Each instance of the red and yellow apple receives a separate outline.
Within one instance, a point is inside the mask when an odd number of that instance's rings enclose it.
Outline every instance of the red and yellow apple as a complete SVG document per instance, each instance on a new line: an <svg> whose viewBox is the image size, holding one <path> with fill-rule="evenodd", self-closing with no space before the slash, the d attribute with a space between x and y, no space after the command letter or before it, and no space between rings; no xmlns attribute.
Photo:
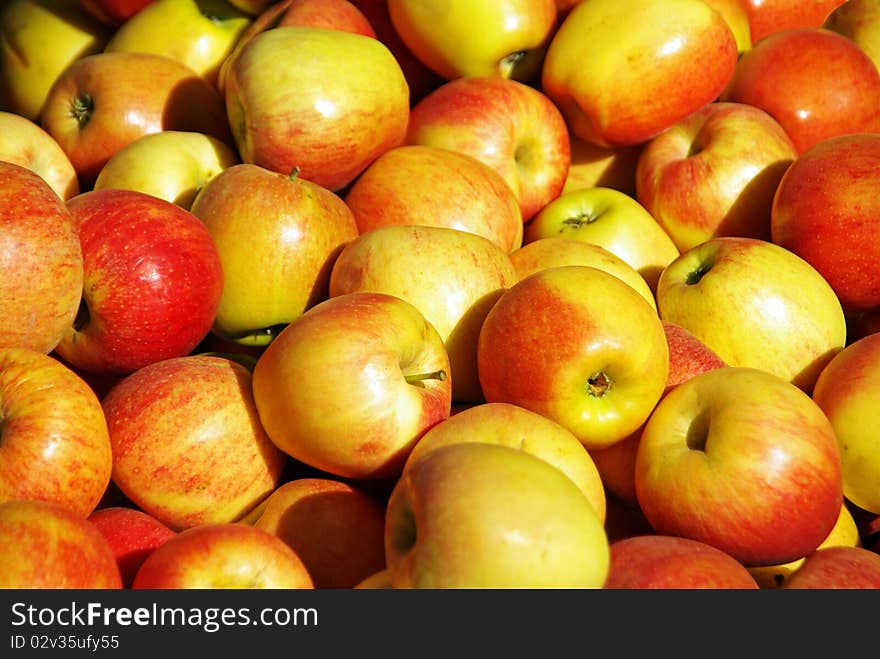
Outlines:
<svg viewBox="0 0 880 659"><path fill-rule="evenodd" d="M753 43L771 34L785 30L806 27L820 27L831 12L847 1L845 0L738 0L744 7L748 18L751 36Z"/></svg>
<svg viewBox="0 0 880 659"><path fill-rule="evenodd" d="M880 554L864 547L848 546L833 546L819 549L806 556L802 565L789 579L783 588L790 590L805 589L835 590L844 589L860 589L871 590L880 589Z"/></svg>

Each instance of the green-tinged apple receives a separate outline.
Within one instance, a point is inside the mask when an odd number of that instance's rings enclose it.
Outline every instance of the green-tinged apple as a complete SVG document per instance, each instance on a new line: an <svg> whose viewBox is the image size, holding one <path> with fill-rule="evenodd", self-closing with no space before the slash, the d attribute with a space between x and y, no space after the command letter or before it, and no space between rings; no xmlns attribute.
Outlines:
<svg viewBox="0 0 880 659"><path fill-rule="evenodd" d="M802 27L776 32L757 42L740 58L734 75L719 100L738 102L758 107L773 116L791 138L799 154L827 138L859 132L880 132L880 73L874 63L856 43L843 35L820 27Z"/></svg>
<svg viewBox="0 0 880 659"><path fill-rule="evenodd" d="M751 38L754 43L773 33L795 28L810 27L820 27L831 12L847 1L845 0L738 0L745 8L749 23Z"/></svg>
<svg viewBox="0 0 880 659"><path fill-rule="evenodd" d="M386 561L392 588L601 588L607 575L609 562L609 544L603 526L587 497L567 475L541 458L519 449L502 444L464 441L437 447L409 464L392 491L387 504L385 532Z"/></svg>
<svg viewBox="0 0 880 659"><path fill-rule="evenodd" d="M788 580L783 588L788 590L803 589L837 590L842 589L880 589L880 554L865 547L847 546L834 546L819 549L806 556L802 565Z"/></svg>
<svg viewBox="0 0 880 659"><path fill-rule="evenodd" d="M473 156L439 147L420 145L401 145L384 153L372 163L345 193L344 199L354 213L360 234L381 226L396 225L421 225L446 227L474 233L489 239L509 253L522 245L524 227L518 200L515 193L496 170Z"/></svg>
<svg viewBox="0 0 880 659"><path fill-rule="evenodd" d="M141 509L176 531L207 523L235 522L248 513L280 484L287 458L269 439L259 420L252 390L252 374L245 366L225 357L195 354L160 361L140 368L120 381L104 397L102 401L113 454L112 481L128 499Z"/></svg>
<svg viewBox="0 0 880 659"><path fill-rule="evenodd" d="M753 42L749 17L742 0L702 0L708 5L717 11L727 23L731 30L735 38L738 52L740 56L750 48Z"/></svg>
<svg viewBox="0 0 880 659"><path fill-rule="evenodd" d="M113 32L81 8L78 0L9 0L0 9L0 109L16 113L37 122L43 105L55 78L71 64L81 57L101 52Z"/></svg>
<svg viewBox="0 0 880 659"><path fill-rule="evenodd" d="M64 201L78 194L80 190L77 174L67 155L53 137L34 121L20 114L10 112L0 111L0 161L11 162L31 169L47 182L54 192Z"/></svg>
<svg viewBox="0 0 880 659"><path fill-rule="evenodd" d="M758 368L787 380L809 393L823 367L846 343L846 320L841 304L830 285L814 267L794 253L774 243L759 239L743 237L716 237L689 249L663 271L657 285L656 296L660 318L686 328L722 358L728 365Z"/></svg>
<svg viewBox="0 0 880 659"><path fill-rule="evenodd" d="M876 66L880 67L880 5L874 0L848 0L843 2L826 17L822 27L838 33L852 40L866 53Z"/></svg>
<svg viewBox="0 0 880 659"><path fill-rule="evenodd" d="M297 169L286 175L255 164L241 163L224 170L205 185L193 202L191 212L202 221L214 240L224 271L224 286L211 331L223 338L245 345L265 346L288 324L308 309L327 298L331 268L343 247L359 235L352 211L338 195L320 185L299 176Z"/></svg>
<svg viewBox="0 0 880 659"><path fill-rule="evenodd" d="M327 477L294 478L279 486L267 499L253 526L277 536L293 549L303 562L312 578L315 588L330 589L352 588L365 579L385 567L384 542L385 505L382 501L351 484Z"/></svg>
<svg viewBox="0 0 880 659"><path fill-rule="evenodd" d="M210 233L198 218L174 203L134 190L107 189L84 192L68 201L67 205L78 231L83 263L83 284L79 309L56 347L57 354L74 367L85 371L125 374L156 361L189 354L210 331L223 290L223 272L218 252Z"/></svg>
<svg viewBox="0 0 880 659"><path fill-rule="evenodd" d="M412 108L406 142L450 149L473 156L496 170L514 191L519 202L523 221L527 222L542 208L560 194L565 183L571 159L570 139L566 122L556 105L538 89L515 80L494 76L469 76L455 79L445 83L430 93Z"/></svg>
<svg viewBox="0 0 880 659"><path fill-rule="evenodd" d="M112 457L108 429L99 398L82 378L53 356L23 348L2 348L0 352L0 408L3 412L0 427L0 502L19 499L27 499L53 502L83 516L88 515L100 502L110 482Z"/></svg>
<svg viewBox="0 0 880 659"><path fill-rule="evenodd" d="M228 120L242 160L285 174L298 167L303 177L333 191L346 187L381 154L402 143L405 137L410 107L408 85L399 65L387 47L375 38L341 30L295 26L268 29L253 36L234 58L225 76L224 91Z"/></svg>
<svg viewBox="0 0 880 659"><path fill-rule="evenodd" d="M80 5L89 13L112 29L116 29L142 9L155 0L79 0Z"/></svg>
<svg viewBox="0 0 880 659"><path fill-rule="evenodd" d="M450 361L440 334L412 304L396 296L375 292L355 292L332 297L312 307L285 327L258 357L253 373L253 394L262 424L275 445L296 460L342 478L369 479L398 476L410 450L425 431L451 414Z"/></svg>
<svg viewBox="0 0 880 659"><path fill-rule="evenodd" d="M226 0L153 0L116 29L105 47L103 52L141 52L161 55L182 63L216 86L220 67L233 50L242 34L254 20L250 15L234 7Z"/></svg>
<svg viewBox="0 0 880 659"><path fill-rule="evenodd" d="M647 141L718 97L734 73L738 58L738 45L732 30L722 15L700 0L593 0L576 5L568 14L553 36L546 53L541 74L541 88L559 107L566 118L571 134L604 147L635 145Z"/></svg>
<svg viewBox="0 0 880 659"><path fill-rule="evenodd" d="M849 344L830 361L820 373L813 391L813 399L825 413L834 428L841 454L844 495L856 506L873 513L880 513L880 436L872 429L880 416L877 403L880 392L880 333L873 333Z"/></svg>
<svg viewBox="0 0 880 659"><path fill-rule="evenodd" d="M668 376L669 352L662 323L656 311L639 293L615 276L591 266L574 265L546 268L523 278L505 291L486 316L479 335L477 359L479 379L487 402L506 402L524 407L555 421L573 433L587 449L607 447L623 439L644 423L662 394Z"/></svg>
<svg viewBox="0 0 880 659"><path fill-rule="evenodd" d="M427 453L441 447L462 442L483 442L506 446L529 453L544 460L566 474L581 490L591 503L600 521L604 524L606 508L605 494L600 475L588 452L575 435L559 424L546 417L517 405L500 402L473 405L450 416L428 430L413 448L403 470Z"/></svg>
<svg viewBox="0 0 880 659"><path fill-rule="evenodd" d="M0 589L122 589L121 575L111 548L105 538L86 517L60 504L27 499L0 502L0 566Z"/></svg>
<svg viewBox="0 0 880 659"><path fill-rule="evenodd" d="M604 589L727 589L756 590L760 587L744 565L727 553L712 545L691 538L653 533L619 539L610 544L610 568Z"/></svg>
<svg viewBox="0 0 880 659"><path fill-rule="evenodd" d="M510 257L518 280L545 268L566 265L583 265L595 267L619 278L641 294L652 307L656 310L656 303L652 290L642 275L624 260L601 245L559 235L536 239L511 252Z"/></svg>
<svg viewBox="0 0 880 659"><path fill-rule="evenodd" d="M144 560L136 574L131 587L136 590L231 589L314 589L314 584L306 567L298 555L278 537L266 531L246 525L233 523L215 523L200 525L180 532L157 548Z"/></svg>
<svg viewBox="0 0 880 659"><path fill-rule="evenodd" d="M662 270L679 256L680 252L669 235L651 214L633 197L615 188L591 187L564 193L546 205L524 228L523 245L545 237L559 236L591 243L603 247L635 269L645 279L653 293Z"/></svg>
<svg viewBox="0 0 880 659"><path fill-rule="evenodd" d="M24 347L48 354L59 344L67 328L75 319L82 295L84 278L83 259L73 218L64 201L39 174L25 166L0 160L0 347Z"/></svg>
<svg viewBox="0 0 880 659"><path fill-rule="evenodd" d="M469 76L496 76L528 83L537 81L547 46L558 25L555 0L499 0L489 3L479 0L430 0L422 2L410 2L406 0L389 0L388 9L393 25L408 48L429 68L447 80Z"/></svg>
<svg viewBox="0 0 880 659"><path fill-rule="evenodd" d="M170 538L175 536L176 532L152 516L139 509L123 505L103 507L94 511L88 516L88 520L98 529L108 542L115 557L122 579L123 588L130 588L137 570L150 553Z"/></svg>
<svg viewBox="0 0 880 659"><path fill-rule="evenodd" d="M634 197L636 190L635 175L639 155L645 143L620 147L604 147L570 134L570 167L561 194L586 188L599 187L612 188Z"/></svg>
<svg viewBox="0 0 880 659"><path fill-rule="evenodd" d="M101 169L93 185L93 190L110 189L123 189L140 191L169 201L189 210L197 194L208 182L225 169L240 163L237 152L226 143L208 134L189 131L165 130L140 137L116 152Z"/></svg>
<svg viewBox="0 0 880 659"><path fill-rule="evenodd" d="M517 280L508 252L489 239L478 234L447 227L419 225L385 225L362 233L342 248L331 269L328 293L333 296L360 291L379 292L397 296L413 304L440 334L449 355L453 402L481 402L484 396L478 379L476 357L478 336L486 314L502 293Z"/></svg>
<svg viewBox="0 0 880 659"><path fill-rule="evenodd" d="M49 91L40 116L40 123L59 144L71 160L84 189L91 188L97 175L112 155L139 137L164 130L203 132L232 145L231 137L222 98L212 85L189 67L171 58L151 53L131 52L103 52L78 59L60 74Z"/></svg>
<svg viewBox="0 0 880 659"><path fill-rule="evenodd" d="M826 139L798 157L783 177L775 194L771 214L771 237L773 242L793 252L811 264L829 282L847 314L880 311L880 216L880 200L873 192L880 184L880 134L862 133Z"/></svg>
<svg viewBox="0 0 880 659"><path fill-rule="evenodd" d="M668 392L655 407L641 434L635 465L635 487L640 508L657 533L693 538L721 549L748 567L784 563L804 556L818 547L836 523L843 500L840 454L830 421L808 395L792 383L766 371L753 368L730 366L697 374Z"/></svg>
<svg viewBox="0 0 880 659"><path fill-rule="evenodd" d="M798 155L797 149L782 126L768 113L751 105L729 102L714 102L706 105L648 142L641 151L636 170L636 198L668 233L679 250L684 251L715 236L743 236L771 240L770 220L773 197L782 176Z"/></svg>

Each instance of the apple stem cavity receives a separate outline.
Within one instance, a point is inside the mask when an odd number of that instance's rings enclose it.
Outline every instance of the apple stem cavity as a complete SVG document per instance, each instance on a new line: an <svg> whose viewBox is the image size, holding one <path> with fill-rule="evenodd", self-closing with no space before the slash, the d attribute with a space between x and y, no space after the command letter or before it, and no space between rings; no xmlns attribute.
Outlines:
<svg viewBox="0 0 880 659"><path fill-rule="evenodd" d="M446 371L442 369L434 371L422 373L408 374L404 376L407 383L412 384L420 383L425 380L434 380L445 381L447 377Z"/></svg>
<svg viewBox="0 0 880 659"><path fill-rule="evenodd" d="M77 332L81 331L90 323L90 312L85 299L81 299L73 324L73 329Z"/></svg>
<svg viewBox="0 0 880 659"><path fill-rule="evenodd" d="M700 264L697 268L688 273L685 279L686 285L694 285L700 282L704 275L710 271L712 266L710 263L705 262Z"/></svg>
<svg viewBox="0 0 880 659"><path fill-rule="evenodd" d="M600 215L589 213L580 213L572 217L565 218L562 222L565 228L571 228L576 229L584 225L590 224L598 219Z"/></svg>
<svg viewBox="0 0 880 659"><path fill-rule="evenodd" d="M704 451L707 443L709 431L709 411L705 409L699 412L693 419L687 429L686 436L686 445L692 450Z"/></svg>
<svg viewBox="0 0 880 659"><path fill-rule="evenodd" d="M592 397L600 398L607 394L607 393L612 387L613 381L603 372L598 372L587 379L586 393Z"/></svg>
<svg viewBox="0 0 880 659"><path fill-rule="evenodd" d="M502 77L507 78L512 78L514 77L513 73L519 63L523 60L527 53L525 50L522 50L511 53L500 60L499 65L499 71Z"/></svg>
<svg viewBox="0 0 880 659"><path fill-rule="evenodd" d="M80 128L85 127L89 122L94 110L94 102L91 96L87 92L83 92L73 99L71 110L71 114L76 121Z"/></svg>

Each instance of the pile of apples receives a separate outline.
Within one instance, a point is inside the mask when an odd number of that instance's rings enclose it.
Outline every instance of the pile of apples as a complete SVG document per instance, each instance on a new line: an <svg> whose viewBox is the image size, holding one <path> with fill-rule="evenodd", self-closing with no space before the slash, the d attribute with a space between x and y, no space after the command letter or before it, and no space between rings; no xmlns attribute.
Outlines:
<svg viewBox="0 0 880 659"><path fill-rule="evenodd" d="M9 0L0 14L0 588L218 588L880 588L880 60L880 1L854 0Z"/></svg>

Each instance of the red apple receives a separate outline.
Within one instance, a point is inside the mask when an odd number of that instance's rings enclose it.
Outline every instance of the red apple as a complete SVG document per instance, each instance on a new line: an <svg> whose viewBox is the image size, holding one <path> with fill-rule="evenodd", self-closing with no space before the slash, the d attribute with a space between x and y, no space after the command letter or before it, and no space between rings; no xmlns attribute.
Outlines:
<svg viewBox="0 0 880 659"><path fill-rule="evenodd" d="M79 0L80 5L90 14L110 27L115 28L119 26L135 14L141 9L150 4L154 0Z"/></svg>
<svg viewBox="0 0 880 659"><path fill-rule="evenodd" d="M804 27L820 27L832 11L847 1L845 0L739 0L745 9L748 19L751 37L753 43L773 33L789 29Z"/></svg>
<svg viewBox="0 0 880 659"><path fill-rule="evenodd" d="M849 546L835 546L818 549L807 556L802 564L790 577L784 587L786 589L880 589L880 554L865 547Z"/></svg>

